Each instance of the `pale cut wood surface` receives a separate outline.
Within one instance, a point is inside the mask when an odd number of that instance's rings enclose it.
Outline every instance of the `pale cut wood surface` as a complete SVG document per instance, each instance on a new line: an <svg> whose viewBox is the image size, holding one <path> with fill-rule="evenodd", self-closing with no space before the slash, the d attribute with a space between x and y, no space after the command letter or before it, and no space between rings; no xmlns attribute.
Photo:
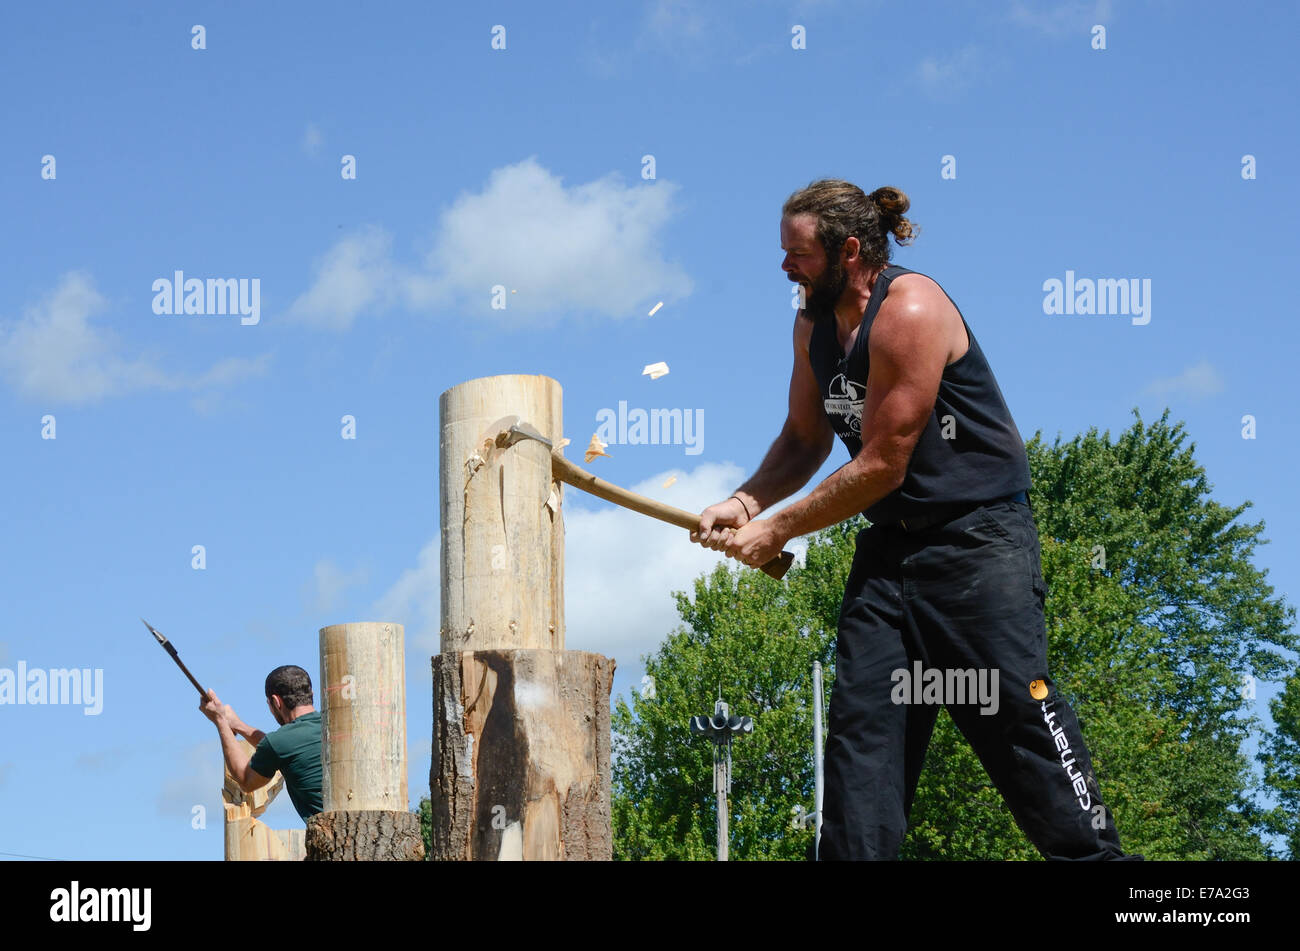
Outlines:
<svg viewBox="0 0 1300 951"><path fill-rule="evenodd" d="M534 440L524 440L506 449L486 449L481 442L487 428L505 415L516 415L558 447L562 439L562 391L558 382L546 376L506 375L470 380L444 392L440 398L441 649L445 651L498 649L563 649L564 641L562 484L553 478L549 448Z"/></svg>
<svg viewBox="0 0 1300 951"><path fill-rule="evenodd" d="M322 805L324 812L409 809L406 761L406 723L403 625L389 622L359 622L326 626L319 631L322 711Z"/></svg>

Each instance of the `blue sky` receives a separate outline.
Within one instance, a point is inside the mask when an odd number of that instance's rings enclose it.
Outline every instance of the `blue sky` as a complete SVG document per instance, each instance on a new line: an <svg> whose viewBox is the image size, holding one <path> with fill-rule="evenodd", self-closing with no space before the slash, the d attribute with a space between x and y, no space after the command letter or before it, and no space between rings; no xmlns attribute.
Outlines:
<svg viewBox="0 0 1300 951"><path fill-rule="evenodd" d="M0 29L0 181L0 445L5 446L0 667L104 669L103 712L92 717L71 706L0 706L0 852L60 858L220 858L220 747L190 688L138 623L141 614L172 638L195 673L254 724L270 727L260 689L267 670L286 662L318 671L317 630L347 620L390 620L405 624L411 803L428 789L432 654L438 650L438 394L461 381L503 373L549 374L564 385L565 436L585 445L603 408L683 408L705 420L698 454L681 445L614 445L592 466L600 476L696 511L727 496L755 467L783 422L790 368L791 286L780 268L779 205L794 190L824 175L906 190L922 235L894 260L934 276L958 304L989 359L1023 437L1124 429L1169 408L1186 425L1219 502L1251 501L1272 542L1256 552L1278 594L1294 602L1300 575L1292 544L1300 525L1287 485L1298 462L1287 388L1294 348L1292 274L1296 249L1294 7L1161 2L661 3L618 4L64 4L7 8ZM642 658L678 623L670 594L719 560L679 532L566 492L567 646L617 658L616 695L639 683ZM155 314L153 282L180 269L189 277L259 280L259 318ZM1043 283L1075 276L1150 280L1150 318L1045 315ZM302 827L285 796L266 815L273 827ZM489 305L496 284L512 290L504 312ZM662 359L672 372L653 381L640 370ZM207 829L190 828L195 804L207 805ZM355 416L357 439L340 438L342 416ZM1257 439L1242 439L1244 415L1257 418ZM206 49L191 48L193 25L205 26ZM191 568L192 546L205 546L206 568ZM847 460L837 448L822 477Z"/></svg>

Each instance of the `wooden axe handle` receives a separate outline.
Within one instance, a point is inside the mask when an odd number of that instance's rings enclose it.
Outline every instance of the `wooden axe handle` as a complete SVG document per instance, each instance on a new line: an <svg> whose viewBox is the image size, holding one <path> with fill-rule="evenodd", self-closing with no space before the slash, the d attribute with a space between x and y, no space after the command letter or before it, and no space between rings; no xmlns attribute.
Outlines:
<svg viewBox="0 0 1300 951"><path fill-rule="evenodd" d="M645 497L605 481L582 469L552 449L552 472L557 479L600 498L620 506L691 531L698 529L700 519L699 515ZM778 580L785 575L793 561L794 555L786 550L759 568L766 574Z"/></svg>

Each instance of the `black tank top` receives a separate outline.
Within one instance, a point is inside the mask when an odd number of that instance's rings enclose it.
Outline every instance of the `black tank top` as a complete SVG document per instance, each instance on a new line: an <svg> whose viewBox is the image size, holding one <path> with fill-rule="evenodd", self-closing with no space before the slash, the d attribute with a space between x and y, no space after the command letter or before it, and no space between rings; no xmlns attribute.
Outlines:
<svg viewBox="0 0 1300 951"><path fill-rule="evenodd" d="M963 356L944 368L935 406L915 447L902 485L863 512L872 523L889 524L910 515L917 516L933 505L967 501L978 502L1001 498L1030 488L1031 480L1025 447L986 358L962 316L970 346ZM854 458L861 452L861 418L869 375L869 338L872 324L895 276L916 272L897 266L888 266L877 279L856 338L847 355L841 351L833 318L823 320L814 325L809 348L810 359L831 425Z"/></svg>

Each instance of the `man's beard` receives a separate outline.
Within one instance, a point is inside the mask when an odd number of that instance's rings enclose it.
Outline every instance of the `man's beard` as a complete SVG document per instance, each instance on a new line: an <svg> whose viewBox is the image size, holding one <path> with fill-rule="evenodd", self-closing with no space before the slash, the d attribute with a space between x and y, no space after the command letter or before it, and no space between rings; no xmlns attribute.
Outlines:
<svg viewBox="0 0 1300 951"><path fill-rule="evenodd" d="M837 257L829 260L821 275L815 280L811 281L806 293L805 312L815 322L835 319L834 308L847 284L847 277Z"/></svg>

